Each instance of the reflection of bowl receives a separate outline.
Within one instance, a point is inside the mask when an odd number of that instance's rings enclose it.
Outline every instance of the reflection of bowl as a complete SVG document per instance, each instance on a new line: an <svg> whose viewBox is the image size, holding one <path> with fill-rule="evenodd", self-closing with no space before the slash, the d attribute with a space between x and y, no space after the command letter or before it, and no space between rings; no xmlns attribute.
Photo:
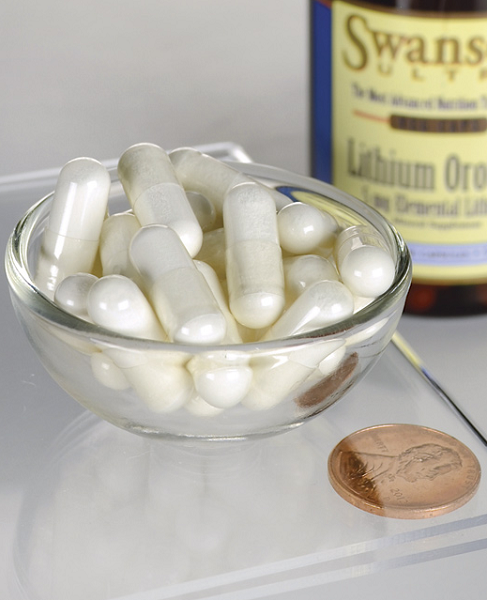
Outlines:
<svg viewBox="0 0 487 600"><path fill-rule="evenodd" d="M37 288L32 276L52 199L50 194L30 209L16 227L8 243L6 265L12 301L18 317L42 363L60 386L84 406L111 423L135 433L185 439L234 439L274 433L299 425L335 402L370 369L389 341L402 311L411 276L410 257L404 242L391 225L375 211L363 203L321 182L265 166L232 164L237 169L269 186L277 187L292 198L332 212L341 227L362 224L374 229L384 242L395 262L395 278L388 290L347 319L310 332L282 339L231 345L195 346L133 338L116 334L65 312ZM242 368L251 375L250 391L237 405L221 408L201 401L201 387L219 377L227 388L215 404L224 404L225 396L233 395L232 372ZM110 195L110 212L126 209L126 200L119 182L114 179ZM115 366L123 381L102 377ZM191 392L196 377L198 391Z"/></svg>
<svg viewBox="0 0 487 600"><path fill-rule="evenodd" d="M179 444L129 435L86 412L63 431L40 462L25 492L16 526L15 541L12 550L13 566L7 571L20 591L8 597L32 600L71 600L162 597L185 598L190 589L199 590L201 577L209 588L221 585L223 573L234 591L257 585L247 569L257 568L261 576L276 577L272 566L284 561L325 552L328 560L347 543L363 541L381 532L382 523L364 521L361 511L348 512L340 497L331 490L323 471L328 452L329 424L319 419L291 433L283 444L281 436L227 445L223 453L218 446L190 448ZM338 525L345 519L348 527ZM213 596L206 587L206 597Z"/></svg>

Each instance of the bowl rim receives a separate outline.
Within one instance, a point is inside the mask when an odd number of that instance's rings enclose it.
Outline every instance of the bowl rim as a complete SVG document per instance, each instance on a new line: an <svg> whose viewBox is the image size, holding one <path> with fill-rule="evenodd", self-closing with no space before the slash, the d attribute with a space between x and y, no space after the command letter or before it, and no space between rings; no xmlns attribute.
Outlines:
<svg viewBox="0 0 487 600"><path fill-rule="evenodd" d="M232 350L236 352L262 351L312 343L319 339L323 341L342 337L353 329L355 333L370 326L374 319L384 314L399 301L401 297L405 297L411 281L412 273L411 257L406 243L395 227L373 207L328 183L280 168L256 163L243 163L225 160L225 164L258 180L269 180L274 183L323 196L328 200L345 206L368 221L394 244L397 254L395 278L388 290L346 319L308 332L283 338L236 344L216 344L194 345L160 341L123 335L84 320L65 311L38 288L29 272L27 253L29 237L42 216L39 211L51 201L54 192L50 192L31 206L17 223L8 240L5 257L5 267L11 294L15 294L22 304L44 321L77 335L105 344L119 347L122 340L124 347L136 350L154 350L190 353L217 352ZM119 182L115 168L109 170L113 183Z"/></svg>

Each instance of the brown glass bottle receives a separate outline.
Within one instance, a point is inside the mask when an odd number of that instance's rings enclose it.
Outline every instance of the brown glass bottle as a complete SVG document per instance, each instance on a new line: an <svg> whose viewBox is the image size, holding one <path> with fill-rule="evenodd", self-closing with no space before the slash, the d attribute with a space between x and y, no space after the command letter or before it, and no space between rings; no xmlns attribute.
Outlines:
<svg viewBox="0 0 487 600"><path fill-rule="evenodd" d="M331 32L331 13L333 9L333 1L325 0L312 0L310 17L311 33L311 150L312 175L330 182L352 193L354 191L336 181L333 175L334 146L332 141L323 144L324 139L332 139L332 124L319 114L321 109L327 102L332 106L332 92L319 84L317 74L330 70L329 77L332 82L331 53L337 49L333 50L330 43L326 48L322 33L327 22ZM487 312L487 265L484 276L469 278L465 284L458 278L450 281L447 276L443 281L438 278L429 281L427 277L414 278L406 303L405 311L414 314L445 316L470 315ZM472 18L472 13L477 12L487 23L487 0L377 0L370 2L357 2L358 6L373 9L384 9L390 13L403 14L429 14L434 13L435 18L453 19ZM483 58L487 64L487 30L478 44L482 46ZM356 53L361 51L360 42L357 35L355 48ZM487 77L481 84L487 93ZM329 63L321 57L330 52ZM375 41L377 46L382 43L380 38L376 36ZM355 191L355 195L362 197L360 193ZM397 227L401 231L401 225L397 222ZM487 137L484 148L487 150ZM484 241L487 249L487 236ZM413 140L418 143L419 137ZM380 204L375 207L381 210Z"/></svg>

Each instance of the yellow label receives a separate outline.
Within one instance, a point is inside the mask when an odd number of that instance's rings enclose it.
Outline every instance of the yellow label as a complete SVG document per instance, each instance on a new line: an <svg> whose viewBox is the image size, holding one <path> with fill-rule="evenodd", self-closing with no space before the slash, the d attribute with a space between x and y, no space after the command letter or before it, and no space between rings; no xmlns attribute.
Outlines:
<svg viewBox="0 0 487 600"><path fill-rule="evenodd" d="M396 13L392 11L371 9L347 2L335 1L332 6L333 82L333 184L362 199L377 209L396 225L408 244L413 257L415 279L433 282L470 283L487 280L487 15L483 13L482 18L454 15L450 18L435 18L432 13Z"/></svg>

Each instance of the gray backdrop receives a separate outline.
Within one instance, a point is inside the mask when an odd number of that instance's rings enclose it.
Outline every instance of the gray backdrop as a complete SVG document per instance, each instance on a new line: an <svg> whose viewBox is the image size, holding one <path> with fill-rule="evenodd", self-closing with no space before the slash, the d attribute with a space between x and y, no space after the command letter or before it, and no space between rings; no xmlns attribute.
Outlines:
<svg viewBox="0 0 487 600"><path fill-rule="evenodd" d="M0 62L2 89L0 96L0 176L60 166L75 156L89 155L101 160L117 157L130 144L150 140L167 148L221 141L233 141L242 145L255 161L291 169L303 173L307 173L308 47L307 2L303 0L248 0L241 2L218 0L84 0L80 2L53 0L3 0L0 10Z"/></svg>

